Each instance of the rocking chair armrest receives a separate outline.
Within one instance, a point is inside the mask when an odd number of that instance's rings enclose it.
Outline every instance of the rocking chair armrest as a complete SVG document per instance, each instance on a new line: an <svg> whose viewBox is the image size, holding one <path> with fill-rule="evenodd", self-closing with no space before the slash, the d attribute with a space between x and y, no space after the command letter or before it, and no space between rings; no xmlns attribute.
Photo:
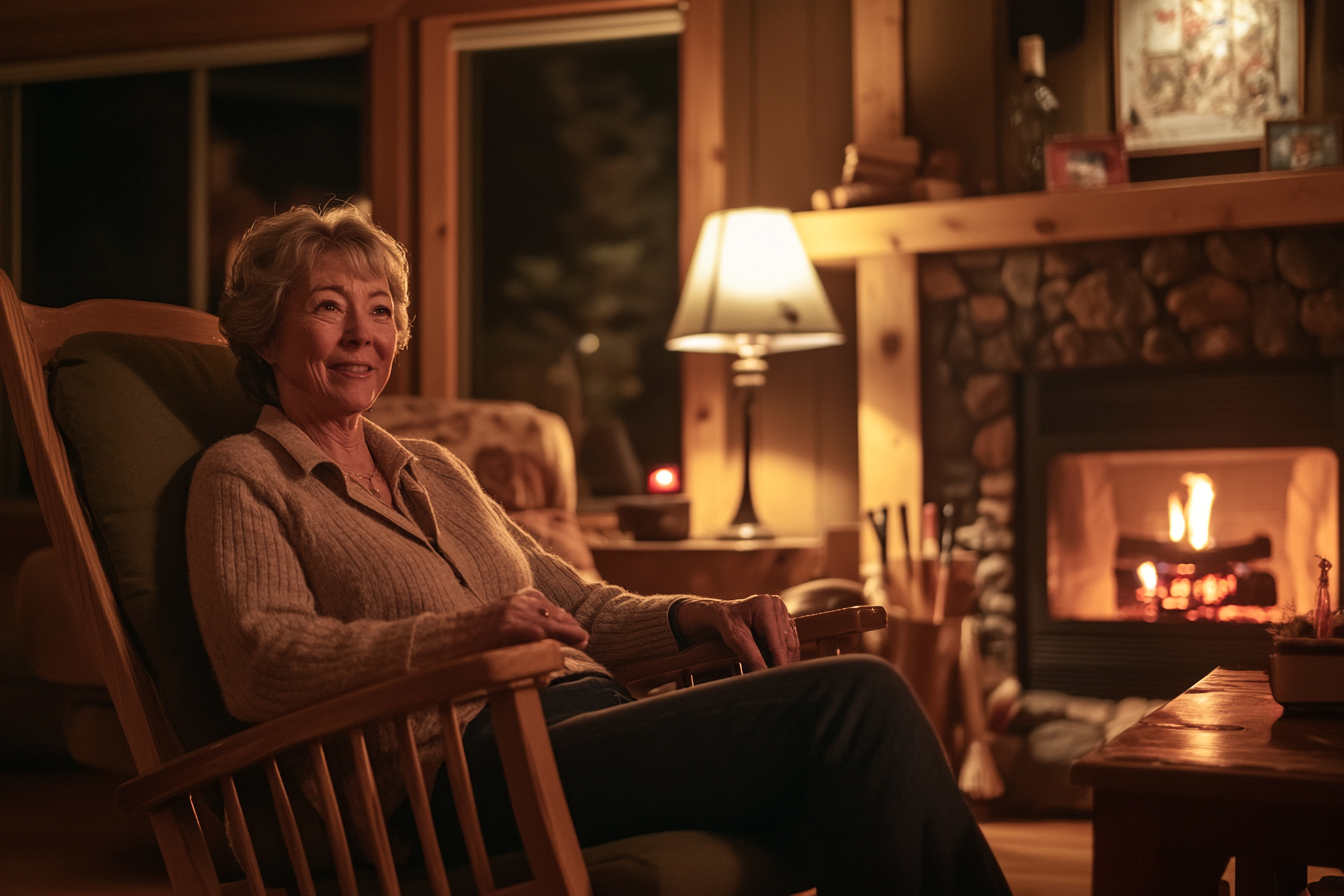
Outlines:
<svg viewBox="0 0 1344 896"><path fill-rule="evenodd" d="M212 782L301 745L401 713L487 695L493 692L538 686L541 677L564 668L560 644L550 639L479 653L443 664L417 669L273 719L186 754L122 784L116 791L116 805L123 815L146 813Z"/></svg>
<svg viewBox="0 0 1344 896"><path fill-rule="evenodd" d="M611 669L615 677L633 690L644 692L647 688L736 662L737 658L732 649L721 640L716 639L694 645L673 655L633 662ZM794 619L800 645L825 641L885 628L887 623L886 609L876 606L853 606L799 616Z"/></svg>

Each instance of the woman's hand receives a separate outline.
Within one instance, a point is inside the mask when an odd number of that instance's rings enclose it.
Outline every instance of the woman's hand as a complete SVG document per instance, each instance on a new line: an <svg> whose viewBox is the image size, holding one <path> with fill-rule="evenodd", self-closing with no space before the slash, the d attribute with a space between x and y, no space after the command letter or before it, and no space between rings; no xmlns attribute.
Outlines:
<svg viewBox="0 0 1344 896"><path fill-rule="evenodd" d="M498 631L502 644L519 644L550 638L579 649L585 648L588 642L588 634L567 611L550 601L536 588L526 587L503 599L500 605Z"/></svg>
<svg viewBox="0 0 1344 896"><path fill-rule="evenodd" d="M758 594L741 600L723 601L707 599L688 599L677 606L677 624L684 636L693 642L704 640L717 635L736 653L746 672L796 662L799 658L799 646L796 630L782 601L777 595ZM767 663L758 644L765 647L774 662Z"/></svg>

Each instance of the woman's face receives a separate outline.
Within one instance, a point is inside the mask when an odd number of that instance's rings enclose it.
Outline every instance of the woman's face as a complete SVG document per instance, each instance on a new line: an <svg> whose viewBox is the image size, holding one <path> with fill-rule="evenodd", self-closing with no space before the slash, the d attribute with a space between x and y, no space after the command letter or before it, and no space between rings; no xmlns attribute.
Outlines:
<svg viewBox="0 0 1344 896"><path fill-rule="evenodd" d="M283 297L276 336L258 352L273 368L282 409L295 423L319 425L346 422L369 409L388 381L396 351L397 335L391 290L386 279L361 272L338 251L320 255L308 275L297 281Z"/></svg>

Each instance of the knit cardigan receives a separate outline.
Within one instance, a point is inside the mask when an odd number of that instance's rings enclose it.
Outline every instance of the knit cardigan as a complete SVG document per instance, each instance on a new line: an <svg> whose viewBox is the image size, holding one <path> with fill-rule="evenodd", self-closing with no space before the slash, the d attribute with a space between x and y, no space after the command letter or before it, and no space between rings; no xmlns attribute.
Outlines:
<svg viewBox="0 0 1344 896"><path fill-rule="evenodd" d="M277 408L266 407L253 432L223 440L204 454L191 483L187 517L188 557L192 595L201 632L229 712L245 721L263 721L418 667L501 646L486 608L528 585L571 613L590 635L587 653L565 647L566 672L604 672L602 664L670 654L678 649L666 616L675 596L642 597L605 583L585 583L566 562L544 550L482 491L467 466L431 441L399 440L365 419L365 437L375 462L394 492L394 510L345 477L343 470ZM378 726L369 743L384 812L390 812L405 796L391 726ZM442 758L438 727L431 713L417 715L413 726L428 773ZM458 724L464 726L484 705L480 700L458 706ZM299 771L306 794L315 800L309 773Z"/></svg>

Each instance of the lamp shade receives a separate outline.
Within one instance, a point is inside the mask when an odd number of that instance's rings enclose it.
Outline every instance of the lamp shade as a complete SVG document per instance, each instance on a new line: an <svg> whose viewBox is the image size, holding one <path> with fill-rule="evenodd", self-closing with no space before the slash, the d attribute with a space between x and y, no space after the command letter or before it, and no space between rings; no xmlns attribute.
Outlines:
<svg viewBox="0 0 1344 896"><path fill-rule="evenodd" d="M758 354L792 351L841 344L845 338L787 209L747 208L713 212L704 222L666 345L676 351L739 353L744 346L754 345Z"/></svg>

